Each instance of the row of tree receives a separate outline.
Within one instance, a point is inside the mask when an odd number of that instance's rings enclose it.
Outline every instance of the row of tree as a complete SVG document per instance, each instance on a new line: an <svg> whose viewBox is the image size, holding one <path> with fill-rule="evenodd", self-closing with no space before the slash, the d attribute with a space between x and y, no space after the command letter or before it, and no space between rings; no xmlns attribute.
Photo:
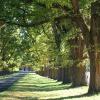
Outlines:
<svg viewBox="0 0 100 100"><path fill-rule="evenodd" d="M42 74L50 77L56 79L65 81L68 76L68 81L72 81L73 85L73 86L82 85L86 84L85 79L85 77L86 65L90 64L90 76L89 93L97 92L100 91L100 57L99 48L100 50L99 44L100 38L99 40L100 26L100 1L98 0L63 0L14 0L16 1L10 0L1 0L0 3L1 7L0 12L0 47L0 66L4 67L8 66L7 68L11 67L12 66L19 66L23 65L34 66L34 69L38 70L42 70ZM71 73L71 79L69 78Z"/></svg>

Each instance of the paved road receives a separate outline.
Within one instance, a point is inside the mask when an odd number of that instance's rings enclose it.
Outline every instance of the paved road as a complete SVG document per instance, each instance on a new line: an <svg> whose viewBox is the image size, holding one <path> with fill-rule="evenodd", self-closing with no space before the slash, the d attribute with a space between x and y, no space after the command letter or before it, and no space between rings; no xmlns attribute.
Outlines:
<svg viewBox="0 0 100 100"><path fill-rule="evenodd" d="M18 74L10 78L0 80L0 92L4 91L4 90L9 88L11 85L22 77L23 77L28 73L24 73L20 72Z"/></svg>

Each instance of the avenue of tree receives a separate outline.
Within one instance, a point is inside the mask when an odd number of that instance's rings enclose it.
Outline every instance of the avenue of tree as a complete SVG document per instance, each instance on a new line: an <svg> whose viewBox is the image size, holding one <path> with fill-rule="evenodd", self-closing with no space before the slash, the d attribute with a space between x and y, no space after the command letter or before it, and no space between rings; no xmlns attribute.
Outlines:
<svg viewBox="0 0 100 100"><path fill-rule="evenodd" d="M16 68L20 68L23 66L28 66L37 71L38 74L49 77L55 79L64 83L68 83L71 82L73 87L74 86L79 86L86 85L86 78L85 74L88 69L90 72L90 80L88 93L91 93L100 92L100 0L0 0L0 71L6 72L8 71L12 71Z"/></svg>

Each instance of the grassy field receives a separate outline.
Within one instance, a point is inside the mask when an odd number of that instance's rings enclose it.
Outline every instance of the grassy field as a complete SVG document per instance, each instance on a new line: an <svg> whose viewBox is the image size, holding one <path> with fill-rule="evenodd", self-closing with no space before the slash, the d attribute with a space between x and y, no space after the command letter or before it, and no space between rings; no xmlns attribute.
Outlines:
<svg viewBox="0 0 100 100"><path fill-rule="evenodd" d="M85 87L72 88L71 89L70 84L64 85L60 83L62 82L58 82L54 80L39 76L40 75L34 74L27 74L27 75L19 80L15 83L14 83L12 87L11 87L7 90L3 92L0 93L0 100L100 100L100 94L96 95L86 95L87 91L88 91L88 87L84 86Z"/></svg>

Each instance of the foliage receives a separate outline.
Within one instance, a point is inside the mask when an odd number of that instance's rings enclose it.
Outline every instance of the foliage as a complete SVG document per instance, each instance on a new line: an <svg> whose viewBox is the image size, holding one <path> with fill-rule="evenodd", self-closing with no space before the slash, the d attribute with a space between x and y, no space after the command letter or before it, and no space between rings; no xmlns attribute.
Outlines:
<svg viewBox="0 0 100 100"><path fill-rule="evenodd" d="M71 65L73 62L71 58L70 57L70 45L68 42L69 39L73 38L77 35L79 30L75 24L68 17L66 20L66 16L63 20L62 16L64 16L68 14L68 16L72 15L73 13L72 5L70 0L13 0L0 0L0 8L1 6L0 13L0 24L3 20L4 26L1 25L0 28L1 37L0 40L0 52L1 50L0 57L0 63L2 67L2 60L5 65L10 66L17 66L24 65L33 66L38 68L41 66L60 66L58 65L64 66ZM90 9L91 3L95 1L96 0L81 0L79 1L80 7L80 12L83 13L84 17L85 20L88 25L89 28L90 26ZM53 28L52 26L56 19L58 21L56 29L56 34L53 30L54 26ZM65 11L69 10L68 11L68 12ZM2 47L3 44L3 49Z"/></svg>

